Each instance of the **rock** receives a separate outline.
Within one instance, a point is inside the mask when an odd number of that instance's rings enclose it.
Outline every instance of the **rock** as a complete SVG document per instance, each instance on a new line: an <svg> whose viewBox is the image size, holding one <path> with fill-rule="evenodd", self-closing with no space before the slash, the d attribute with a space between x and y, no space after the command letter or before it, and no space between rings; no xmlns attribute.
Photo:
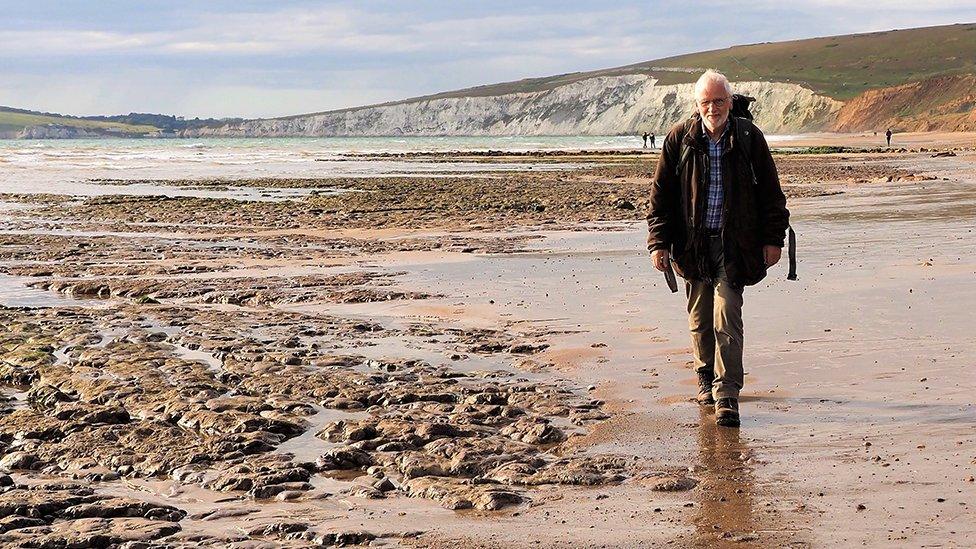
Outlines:
<svg viewBox="0 0 976 549"><path fill-rule="evenodd" d="M403 451L415 449L415 445L407 441L391 441L377 446L376 451L381 452L403 452Z"/></svg>
<svg viewBox="0 0 976 549"><path fill-rule="evenodd" d="M181 528L178 524L170 522L160 522L137 518L119 518L115 519L87 518L83 519L55 523L49 526L30 527L16 530L0 535L0 543L7 544L12 546L45 548L50 547L83 547L88 548L117 546L129 542L145 542L165 537L179 532Z"/></svg>
<svg viewBox="0 0 976 549"><path fill-rule="evenodd" d="M619 482L626 478L624 474L631 465L627 460L619 456L593 455L595 456L579 456L564 458L548 463L542 463L534 467L514 464L506 464L486 474L485 477L512 484L531 486L547 484L558 484L588 486L595 486Z"/></svg>
<svg viewBox="0 0 976 549"><path fill-rule="evenodd" d="M54 408L53 417L63 421L76 421L87 425L108 424L128 424L131 418L126 410L119 406L101 406L84 403L70 402L59 402Z"/></svg>
<svg viewBox="0 0 976 549"><path fill-rule="evenodd" d="M342 494L351 497L358 497L366 499L383 499L385 496L384 492L370 486L358 486L346 489L340 492Z"/></svg>
<svg viewBox="0 0 976 549"><path fill-rule="evenodd" d="M149 503L125 498L111 498L89 503L83 503L71 506L58 513L58 517L67 520L75 520L85 518L142 517L153 520L161 520L173 522L177 522L185 517L186 513L174 507Z"/></svg>
<svg viewBox="0 0 976 549"><path fill-rule="evenodd" d="M536 418L521 419L501 430L501 434L508 436L515 440L530 444L544 444L557 443L565 440L565 434L557 428L551 425L547 420Z"/></svg>
<svg viewBox="0 0 976 549"><path fill-rule="evenodd" d="M291 461L290 456L273 454L250 457L237 464L221 470L215 478L204 485L207 489L222 491L248 491L270 485L289 483L305 483L312 477L310 471L302 467L296 467ZM292 489L294 485L290 485L285 489Z"/></svg>
<svg viewBox="0 0 976 549"><path fill-rule="evenodd" d="M404 452L397 456L396 460L398 468L404 479L408 479L431 476L450 476L450 466L442 461L420 452Z"/></svg>
<svg viewBox="0 0 976 549"><path fill-rule="evenodd" d="M318 471L323 471L353 469L363 468L374 464L374 459L367 453L354 447L344 446L345 447L334 448L323 454L316 461L316 466Z"/></svg>
<svg viewBox="0 0 976 549"><path fill-rule="evenodd" d="M648 483L652 491L667 492L675 492L691 490L698 484L697 480L686 477L664 477L655 479Z"/></svg>
<svg viewBox="0 0 976 549"><path fill-rule="evenodd" d="M285 482L287 483L271 484L265 485L253 488L248 492L249 496L256 499L269 499L275 497L281 493L287 491L308 491L313 489L312 485L306 482Z"/></svg>
<svg viewBox="0 0 976 549"><path fill-rule="evenodd" d="M508 399L506 395L495 392L483 392L467 397L464 402L467 404L480 405L503 405L508 403Z"/></svg>
<svg viewBox="0 0 976 549"><path fill-rule="evenodd" d="M538 344L524 343L515 343L508 349L509 353L516 354L532 354L540 352L548 348L549 344Z"/></svg>
<svg viewBox="0 0 976 549"><path fill-rule="evenodd" d="M275 495L274 499L277 501L290 501L300 499L308 493L306 491L294 490L285 490Z"/></svg>
<svg viewBox="0 0 976 549"><path fill-rule="evenodd" d="M70 402L75 400L56 387L49 385L35 385L27 392L27 400L30 406L36 410L42 412L46 412L54 409L57 404L63 402Z"/></svg>
<svg viewBox="0 0 976 549"><path fill-rule="evenodd" d="M10 515L0 520L0 534L13 530L15 530L46 525L46 521L40 518L33 518L16 515Z"/></svg>
<svg viewBox="0 0 976 549"><path fill-rule="evenodd" d="M12 471L30 469L33 464L38 463L37 456L31 453L23 451L15 451L4 455L0 462L0 471Z"/></svg>
<svg viewBox="0 0 976 549"><path fill-rule="evenodd" d="M342 547L354 545L364 545L376 539L376 535L369 532L361 531L350 531L348 532L342 532L321 534L313 539L313 543L319 546L328 547L335 546Z"/></svg>
<svg viewBox="0 0 976 549"><path fill-rule="evenodd" d="M387 492L395 490L396 486L388 477L384 477L376 480L372 483L372 487L382 492Z"/></svg>
<svg viewBox="0 0 976 549"><path fill-rule="evenodd" d="M372 425L362 423L340 420L329 424L316 434L317 437L333 442L356 442L364 440L370 440L375 438L380 435L376 428Z"/></svg>
<svg viewBox="0 0 976 549"><path fill-rule="evenodd" d="M300 522L278 522L267 525L253 528L247 532L249 536L255 536L270 537L268 536L283 537L287 534L297 532L303 532L309 529L308 524Z"/></svg>
<svg viewBox="0 0 976 549"><path fill-rule="evenodd" d="M520 504L524 500L519 494L492 484L467 484L455 479L432 477L422 477L409 480L403 484L407 494L413 497L422 497L436 501L446 508L456 510L475 508L483 510L497 510L507 506Z"/></svg>
<svg viewBox="0 0 976 549"><path fill-rule="evenodd" d="M426 422L417 426L413 433L427 443L428 442L441 438L461 436L461 431L454 426L446 423L434 422Z"/></svg>
<svg viewBox="0 0 976 549"><path fill-rule="evenodd" d="M374 427L369 425L365 425L349 430L346 434L346 440L355 442L356 441L368 440L378 437L378 432Z"/></svg>

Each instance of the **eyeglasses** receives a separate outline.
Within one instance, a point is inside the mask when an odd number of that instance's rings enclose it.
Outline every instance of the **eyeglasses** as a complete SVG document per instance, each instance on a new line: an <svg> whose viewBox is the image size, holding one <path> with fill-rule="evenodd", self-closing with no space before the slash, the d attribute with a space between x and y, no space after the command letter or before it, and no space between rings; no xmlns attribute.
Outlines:
<svg viewBox="0 0 976 549"><path fill-rule="evenodd" d="M724 98L719 98L712 100L706 100L698 101L698 103L701 107L706 108L710 105L713 105L718 108L722 108L728 103L728 99Z"/></svg>

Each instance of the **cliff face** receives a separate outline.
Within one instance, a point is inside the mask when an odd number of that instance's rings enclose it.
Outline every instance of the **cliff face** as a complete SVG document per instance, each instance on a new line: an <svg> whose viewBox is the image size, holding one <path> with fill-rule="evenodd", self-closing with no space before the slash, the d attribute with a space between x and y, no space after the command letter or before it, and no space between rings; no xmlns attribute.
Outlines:
<svg viewBox="0 0 976 549"><path fill-rule="evenodd" d="M829 129L840 132L869 131L883 131L887 128L903 131L973 131L976 127L976 78L972 74L938 77L893 87L868 91L846 103L838 112L836 119Z"/></svg>
<svg viewBox="0 0 976 549"><path fill-rule="evenodd" d="M654 78L643 75L624 75L612 77L596 77L538 92L476 97L443 98L276 119L249 120L217 127L197 128L181 133L186 137L219 136L277 137L289 136L490 135L590 135L635 134L647 131L661 133L693 112L693 84L658 86ZM735 85L736 91L757 98L752 108L758 126L768 133L798 132L820 129L828 125L843 104L794 84L763 82L743 82Z"/></svg>
<svg viewBox="0 0 976 549"><path fill-rule="evenodd" d="M20 139L65 139L92 138L107 137L104 133L95 132L82 128L72 126L50 124L44 125L28 126L15 133L12 137Z"/></svg>

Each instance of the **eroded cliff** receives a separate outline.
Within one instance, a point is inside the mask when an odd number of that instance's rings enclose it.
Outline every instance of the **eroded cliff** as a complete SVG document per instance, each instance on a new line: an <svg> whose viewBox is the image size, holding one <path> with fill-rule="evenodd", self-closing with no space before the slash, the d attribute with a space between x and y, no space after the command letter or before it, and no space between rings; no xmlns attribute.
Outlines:
<svg viewBox="0 0 976 549"><path fill-rule="evenodd" d="M901 131L973 131L976 127L976 77L968 75L941 76L920 81L882 89L870 90L849 101L838 111L836 119L829 129L837 132L882 131L888 127Z"/></svg>
<svg viewBox="0 0 976 549"><path fill-rule="evenodd" d="M216 127L198 128L184 132L184 136L243 136L266 137L292 136L485 135L585 135L630 134L646 131L662 132L691 113L693 105L693 84L657 85L657 79L644 75L624 75L612 77L596 77L537 92L474 97L451 97L273 119L250 120ZM786 133L821 129L832 122L842 103L817 94L796 84L768 82L742 82L735 85L736 91L758 98L753 109L758 125L768 133Z"/></svg>

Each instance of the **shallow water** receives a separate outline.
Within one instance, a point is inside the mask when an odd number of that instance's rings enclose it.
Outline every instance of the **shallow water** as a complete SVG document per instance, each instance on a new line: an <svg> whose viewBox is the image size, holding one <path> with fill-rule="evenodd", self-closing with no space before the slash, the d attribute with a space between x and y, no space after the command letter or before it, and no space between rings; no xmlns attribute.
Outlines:
<svg viewBox="0 0 976 549"><path fill-rule="evenodd" d="M308 423L308 428L301 434L285 441L278 445L275 452L281 454L292 454L295 462L313 462L321 455L330 449L344 445L339 443L332 443L315 435L332 422L344 420L348 421L368 417L368 413L360 411L352 411L331 409L320 406L315 406L316 410L314 414L305 418Z"/></svg>
<svg viewBox="0 0 976 549"><path fill-rule="evenodd" d="M320 193L339 192L330 188L268 188L254 187L200 188L166 185L164 180L358 177L397 175L438 174L457 172L471 173L527 169L523 163L436 162L400 160L357 160L342 157L348 153L457 149L478 150L492 148L493 140L401 140L384 138L356 139L216 139L187 141L170 139L42 140L34 141L0 140L0 193L55 194L86 197L116 195L220 198L249 201L273 201L301 199L314 191ZM573 170L578 165L533 163L532 170ZM116 184L111 181L92 183L96 179L121 180L159 180L160 183ZM574 143L589 143L594 141L557 139L551 146L558 148ZM529 149L545 148L547 141L528 140L523 143ZM507 143L502 138L499 148Z"/></svg>
<svg viewBox="0 0 976 549"><path fill-rule="evenodd" d="M38 289L27 286L35 279L27 277L22 277L0 274L0 306L9 307L28 307L32 308L55 307L88 307L104 305L104 300L90 299L77 299L57 292Z"/></svg>

